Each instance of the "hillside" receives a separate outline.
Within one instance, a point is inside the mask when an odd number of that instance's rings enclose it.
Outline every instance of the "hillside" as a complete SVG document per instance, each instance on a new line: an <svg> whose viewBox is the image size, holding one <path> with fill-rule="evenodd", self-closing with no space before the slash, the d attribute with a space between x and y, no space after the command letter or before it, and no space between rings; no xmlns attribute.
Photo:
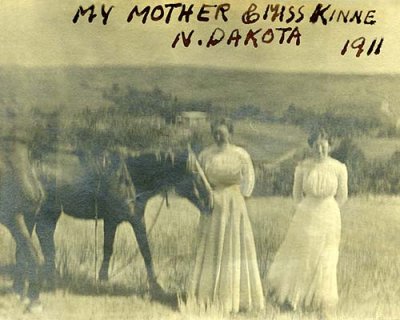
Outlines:
<svg viewBox="0 0 400 320"><path fill-rule="evenodd" d="M0 106L19 105L17 106L51 108L55 106L62 106L69 109L96 108L108 104L102 97L103 89L110 88L112 84L118 84L122 87L129 85L142 90L148 90L157 87L181 100L204 100L230 108L245 105L255 105L279 114L291 104L304 108L310 108L318 111L333 110L338 113L355 115L361 117L377 117L396 118L400 113L398 105L400 98L400 75L350 75L328 74L304 74L257 72L186 67L86 67L42 68L0 67ZM384 116L381 107L384 98L394 112L391 117Z"/></svg>

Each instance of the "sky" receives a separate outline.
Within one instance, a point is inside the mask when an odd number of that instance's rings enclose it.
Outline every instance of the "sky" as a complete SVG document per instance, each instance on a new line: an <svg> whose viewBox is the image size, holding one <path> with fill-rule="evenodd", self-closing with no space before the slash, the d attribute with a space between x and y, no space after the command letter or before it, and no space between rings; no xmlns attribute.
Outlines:
<svg viewBox="0 0 400 320"><path fill-rule="evenodd" d="M157 5L180 2L172 0L150 0L146 1L116 0L65 0L61 1L47 0L13 0L2 4L0 12L0 65L16 65L35 67L81 65L85 66L102 65L189 65L222 68L235 68L295 72L372 73L398 73L400 69L400 37L396 36L400 28L400 20L397 15L400 10L400 1L392 0L335 0L327 1L303 0L289 1L233 0L185 1L186 4L194 4L195 12L204 3L211 5L230 3L230 9L226 13L228 21L214 19L214 8L210 9L210 22L197 22L194 14L189 23L178 22L174 11L171 23L167 25L164 20L152 21L142 24L137 18L128 23L126 19L131 9L136 5L142 8L149 4L153 8ZM253 1L257 6L257 12L262 14L269 4L294 5L295 13L303 5L304 20L299 23L288 23L268 20L246 25L241 21L241 17ZM362 10L364 15L368 10L374 10L375 25L331 22L324 26L319 20L315 25L308 21L319 1L325 6L332 5L325 15L329 17L334 10ZM276 28L297 27L300 34L300 45L296 46L295 42L279 44L280 32ZM74 25L72 19L81 4L85 8L95 3L97 16L91 25L84 16ZM366 38L365 50L359 58L355 58L356 50L349 48L345 56L340 53L347 40L352 41L362 36ZM171 45L176 35L182 31L188 33L194 29L193 40L190 46L185 48L180 41L174 49ZM216 28L221 28L225 33L223 40L213 47L207 48L204 44ZM261 29L257 36L259 47L244 46L244 39L249 29ZM384 37L384 41L379 55L372 54L368 56L366 52L374 39ZM242 37L237 48L226 44L229 34L237 28ZM107 25L103 25L100 12L102 3L107 8L113 6ZM270 44L262 44L261 37L270 27L276 36ZM203 40L203 45L199 45L197 40ZM290 16L285 14L284 20Z"/></svg>

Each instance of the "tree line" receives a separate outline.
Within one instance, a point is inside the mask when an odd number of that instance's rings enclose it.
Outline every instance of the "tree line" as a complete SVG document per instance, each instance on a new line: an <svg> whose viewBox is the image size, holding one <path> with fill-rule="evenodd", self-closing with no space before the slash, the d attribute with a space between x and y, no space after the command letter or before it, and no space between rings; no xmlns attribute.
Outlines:
<svg viewBox="0 0 400 320"><path fill-rule="evenodd" d="M319 113L315 111L301 108L291 105L279 115L269 110L265 110L253 105L230 108L214 106L210 101L182 101L158 88L146 91L129 86L123 89L115 84L104 92L103 97L112 103L108 108L93 110L85 110L70 119L61 121L59 112L45 114L36 110L32 119L38 119L31 133L31 148L33 157L39 159L49 152L54 152L58 143L68 143L78 150L90 151L95 154L118 145L137 150L164 148L183 149L190 143L197 151L210 142L209 133L195 131L191 136L180 135L176 127L169 125L174 123L176 115L182 111L202 111L208 113L210 117L227 116L235 120L251 119L262 122L271 122L295 125L309 131L314 126L321 126L341 142L331 155L346 164L349 172L349 194L375 193L396 194L400 192L400 152L396 152L388 160L369 160L353 140L354 137L366 135L386 127L377 119L334 114L330 112ZM262 162L255 162L257 178L255 195L290 195L292 189L294 168L304 155L297 154L291 159L285 160L273 168ZM156 119L163 119L167 125L161 125Z"/></svg>
<svg viewBox="0 0 400 320"><path fill-rule="evenodd" d="M395 152L389 159L367 159L362 151L350 137L347 137L342 139L338 147L331 153L332 157L346 164L348 171L348 186L350 195L370 194L387 194L396 195L400 194L400 151ZM304 158L305 151L302 155L297 155L290 159L286 160L275 167L269 168L267 164L260 162L255 162L256 182L255 194L262 196L282 196L290 196L292 192L294 173L296 165Z"/></svg>
<svg viewBox="0 0 400 320"><path fill-rule="evenodd" d="M393 135L393 128L384 123L375 117L370 117L362 115L349 115L337 114L332 110L321 112L310 109L301 108L292 104L287 107L284 112L277 112L251 104L235 106L224 106L213 104L210 100L204 99L200 101L190 100L181 100L157 87L150 90L140 90L132 86L121 88L119 84L114 84L109 88L103 91L103 97L114 107L121 111L125 111L131 114L139 116L160 116L168 123L174 123L177 115L183 111L199 111L207 113L210 118L223 116L231 118L235 120L250 119L263 122L270 122L290 124L298 126L308 132L314 125L323 126L336 137L353 137L368 134L374 130L378 130L383 136Z"/></svg>

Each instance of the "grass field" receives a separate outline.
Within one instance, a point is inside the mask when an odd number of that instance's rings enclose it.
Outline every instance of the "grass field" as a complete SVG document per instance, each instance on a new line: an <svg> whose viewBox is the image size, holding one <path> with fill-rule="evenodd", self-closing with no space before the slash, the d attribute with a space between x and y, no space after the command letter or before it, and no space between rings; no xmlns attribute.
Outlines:
<svg viewBox="0 0 400 320"><path fill-rule="evenodd" d="M235 121L234 128L234 132L232 138L233 143L246 149L254 161L262 161L266 163L272 163L281 161L286 157L290 157L294 151L299 151L308 147L307 142L307 134L300 128L292 125L273 123L265 123L248 120ZM209 137L208 144L213 143L208 123L203 126L196 128Z"/></svg>
<svg viewBox="0 0 400 320"><path fill-rule="evenodd" d="M81 147L86 150L99 144L104 144L109 148L116 145L126 148L132 151L166 151L170 149L177 151L186 148L191 136L197 135L201 137L202 147L213 143L209 121L190 128L183 126L176 126L172 124L159 124L159 117L138 117L133 114L105 115L101 115L99 121L95 113L84 116L77 114L64 113L60 116L58 125L59 131L58 138L60 142L60 149L70 145ZM234 133L232 137L232 142L245 148L255 161L274 162L294 150L300 150L307 147L307 133L299 127L290 124L270 123L249 120L238 120L234 122ZM30 136L29 140L34 139L33 144L45 149L47 145L40 141L50 133L39 126L35 131L35 123L29 118L24 118L24 127L32 128L32 132L38 132L38 136ZM88 122L96 122L96 131L88 128Z"/></svg>
<svg viewBox="0 0 400 320"><path fill-rule="evenodd" d="M307 136L305 132L299 128L291 125L261 123L249 121L241 121L236 123L233 139L234 143L243 146L250 154L253 160L259 160L269 162L273 162L278 160L293 150L300 150L307 147Z"/></svg>
<svg viewBox="0 0 400 320"><path fill-rule="evenodd" d="M8 290L11 285L10 277L5 271L0 279L0 319L167 319L198 319L219 318L218 309L207 313L183 305L180 311L152 301L147 296L146 274L143 261L138 251L131 228L124 223L118 229L114 255L111 262L110 279L109 283L96 286L94 282L95 268L94 221L82 221L63 215L56 230L57 266L61 273L60 289L55 293L42 293L44 312L39 316L23 314L23 308ZM400 240L400 197L352 197L342 210L342 237L338 273L338 279L340 300L338 311L338 319L400 319L400 258L398 247ZM150 237L156 272L163 287L169 292L183 292L194 260L198 212L185 200L171 197L170 208L164 206ZM254 231L261 276L264 281L269 266L279 245L284 237L293 212L292 201L286 198L253 198L247 203ZM234 319L314 319L313 315L304 316L288 313L280 314L267 300L267 311L263 314L238 314ZM0 262L4 272L13 261L13 241L3 227L0 231ZM162 198L154 198L147 207L147 226L151 227ZM102 235L99 231L99 258L101 254Z"/></svg>
<svg viewBox="0 0 400 320"><path fill-rule="evenodd" d="M378 159L376 160L386 159L390 158L395 151L400 151L400 138L377 138L365 137L363 138L356 139L357 144L361 149L364 153L367 159Z"/></svg>

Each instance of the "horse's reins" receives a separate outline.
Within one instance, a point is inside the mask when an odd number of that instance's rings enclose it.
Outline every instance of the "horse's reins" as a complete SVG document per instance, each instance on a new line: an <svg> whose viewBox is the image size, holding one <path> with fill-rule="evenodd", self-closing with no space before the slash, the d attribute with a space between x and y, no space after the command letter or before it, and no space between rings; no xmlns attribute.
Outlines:
<svg viewBox="0 0 400 320"><path fill-rule="evenodd" d="M212 192L212 188L195 154L188 144L189 158L194 159L194 163L196 171L199 175L203 182L207 191L211 196ZM152 223L147 232L149 236L150 235L160 215L160 214L165 201L168 208L169 206L168 194L166 190L162 199L156 215ZM98 218L97 203L96 199L95 206L95 215L96 219L95 224L95 240L96 244L95 253L95 278L97 284L97 222ZM124 266L117 270L113 274L108 277L112 278L121 273L125 268L129 266L133 259L137 255L138 250L136 249L133 255L131 260Z"/></svg>
<svg viewBox="0 0 400 320"><path fill-rule="evenodd" d="M197 159L197 157L195 157L195 163L196 169L202 180L207 190L211 195L212 191L212 188L209 182L208 181L206 176L204 172Z"/></svg>
<svg viewBox="0 0 400 320"><path fill-rule="evenodd" d="M100 189L101 180L98 178L96 189L95 192L94 206L95 214L95 246L94 251L95 257L94 274L96 287L98 291L98 289L97 284L98 286L97 268L98 260L98 222L99 218L98 211L98 196ZM105 155L103 155L102 164L104 169L105 165ZM99 178L100 172L100 170L98 170L98 176Z"/></svg>
<svg viewBox="0 0 400 320"><path fill-rule="evenodd" d="M192 157L190 158L194 159L195 168L201 179L210 196L212 195L213 190L205 174L203 169L200 164L197 158L190 145L189 143L188 147L189 157Z"/></svg>
<svg viewBox="0 0 400 320"><path fill-rule="evenodd" d="M94 249L95 257L95 264L94 268L95 275L95 279L96 287L98 282L97 273L98 253L98 218L99 220L98 213L98 203L97 198L100 187L100 180L99 180L97 185L95 199L95 205L94 203L95 209L95 251Z"/></svg>
<svg viewBox="0 0 400 320"><path fill-rule="evenodd" d="M207 190L211 195L212 192L212 188L208 181L202 168L195 154L192 150L190 146L191 145L188 145L189 157L194 160L194 165L195 163L196 170L200 176ZM155 217L151 225L148 229L147 234L150 235L157 222L159 217L161 213L162 208L165 202L168 208L169 206L168 194L166 190L164 196L162 199L159 207ZM112 278L116 276L129 266L133 259L136 255L137 255L138 251L137 248L132 256L132 257L128 263L117 270L111 275L110 274L109 278Z"/></svg>
<svg viewBox="0 0 400 320"><path fill-rule="evenodd" d="M166 191L165 194L162 198L161 202L155 217L151 225L148 229L147 234L150 235L153 229L154 228L159 217L163 206L166 201L167 208L169 208L169 205L168 194ZM138 252L138 249L136 248L129 262L120 268L115 271L114 273L109 276L109 278L113 278L119 274L127 268L136 256Z"/></svg>

